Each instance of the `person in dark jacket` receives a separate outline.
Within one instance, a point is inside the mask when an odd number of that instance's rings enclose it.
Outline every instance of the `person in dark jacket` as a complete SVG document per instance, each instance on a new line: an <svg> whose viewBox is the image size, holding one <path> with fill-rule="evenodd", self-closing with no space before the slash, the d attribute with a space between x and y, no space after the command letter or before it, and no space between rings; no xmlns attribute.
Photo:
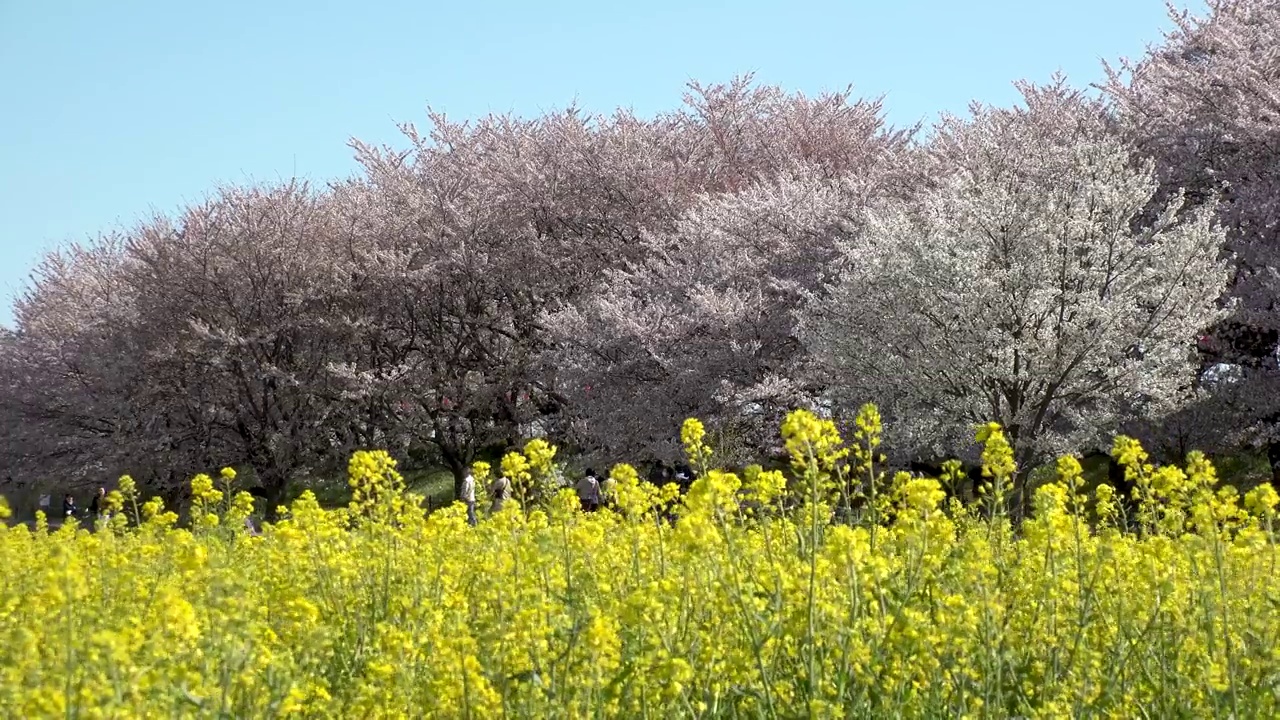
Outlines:
<svg viewBox="0 0 1280 720"><path fill-rule="evenodd" d="M100 487L94 496L89 507L89 516L95 520L104 519L105 507L105 497L106 493L105 488Z"/></svg>
<svg viewBox="0 0 1280 720"><path fill-rule="evenodd" d="M63 518L73 518L77 512L73 495L69 493L65 495L63 505Z"/></svg>

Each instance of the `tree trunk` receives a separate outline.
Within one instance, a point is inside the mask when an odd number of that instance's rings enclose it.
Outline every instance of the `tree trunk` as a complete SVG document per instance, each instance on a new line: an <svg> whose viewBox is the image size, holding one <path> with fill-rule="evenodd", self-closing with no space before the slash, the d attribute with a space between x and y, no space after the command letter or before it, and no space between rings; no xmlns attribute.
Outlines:
<svg viewBox="0 0 1280 720"><path fill-rule="evenodd" d="M1032 473L1036 467L1035 459L1029 449L1019 449L1017 442L1019 429L1017 425L1010 425L1008 439L1013 450L1016 470L1011 480L1012 486L1009 490L1009 505L1007 509L1011 520L1015 525L1030 517L1033 505L1032 489L1030 485Z"/></svg>
<svg viewBox="0 0 1280 720"><path fill-rule="evenodd" d="M1011 522L1017 525L1030 517L1032 510L1032 501L1030 489L1031 469L1019 466L1012 479L1013 486L1010 490L1008 510Z"/></svg>
<svg viewBox="0 0 1280 720"><path fill-rule="evenodd" d="M1272 484L1277 487L1280 487L1280 441L1270 441L1267 445L1267 455L1271 470L1272 476Z"/></svg>
<svg viewBox="0 0 1280 720"><path fill-rule="evenodd" d="M462 489L462 483L470 468L470 463L474 456L474 449L465 445L461 447L451 443L438 442L437 445L446 464L453 475L454 480L453 487L453 499L455 500L461 497Z"/></svg>
<svg viewBox="0 0 1280 720"><path fill-rule="evenodd" d="M1117 504L1123 514L1125 525L1130 528L1137 513L1138 506L1133 494L1135 486L1127 479L1125 469L1115 458L1108 455L1108 474L1107 481L1114 489Z"/></svg>
<svg viewBox="0 0 1280 720"><path fill-rule="evenodd" d="M467 473L467 467L463 463L450 460L449 466L454 478L453 489L453 499L456 500L460 498L462 494L462 485Z"/></svg>
<svg viewBox="0 0 1280 720"><path fill-rule="evenodd" d="M267 522L275 522L278 518L277 508L285 501L288 482L287 474L273 467L255 468L255 472L262 487L265 506L264 515Z"/></svg>

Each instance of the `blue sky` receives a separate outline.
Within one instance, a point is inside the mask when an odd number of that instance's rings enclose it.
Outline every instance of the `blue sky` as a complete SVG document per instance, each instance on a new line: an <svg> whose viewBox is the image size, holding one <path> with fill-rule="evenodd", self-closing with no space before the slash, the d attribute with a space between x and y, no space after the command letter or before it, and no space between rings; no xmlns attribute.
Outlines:
<svg viewBox="0 0 1280 720"><path fill-rule="evenodd" d="M942 111L962 112L971 100L1012 103L1014 79L1046 80L1059 69L1078 85L1101 79L1101 58L1135 57L1168 26L1163 0L876 0L761 2L517 2L443 3L377 0L355 3L279 0L209 2L0 0L0 317L8 325L12 300L43 252L200 199L218 184L270 181L296 175L322 181L354 172L347 139L397 142L396 122L424 122L427 104L458 118L511 111L527 115L576 103L594 113L628 105L643 114L677 106L687 81L719 82L752 71L759 81L809 93L853 85L858 95L886 95L887 118L904 126Z"/></svg>

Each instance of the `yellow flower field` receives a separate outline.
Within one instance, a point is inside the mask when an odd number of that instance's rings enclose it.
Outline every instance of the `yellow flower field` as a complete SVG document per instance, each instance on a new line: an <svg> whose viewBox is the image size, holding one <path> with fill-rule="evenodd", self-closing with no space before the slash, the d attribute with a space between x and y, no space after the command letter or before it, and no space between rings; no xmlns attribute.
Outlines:
<svg viewBox="0 0 1280 720"><path fill-rule="evenodd" d="M943 481L880 473L878 415L867 407L847 444L830 423L797 411L782 428L794 465L790 474L751 468L736 474L710 469L700 424L690 420L681 437L699 477L684 498L645 483L625 464L612 471L613 509L584 515L571 491L540 493L555 450L543 442L501 464L518 482L505 510L471 528L461 505L426 515L403 490L393 463L383 452L358 453L349 466L355 497L349 508L323 511L308 493L258 536L243 530L249 496L233 492L234 473L196 478L192 528L180 528L157 501L141 502L127 481L110 500L121 511L95 532L76 527L0 530L0 716L18 718L379 717L1276 717L1280 712L1280 620L1274 490L1264 485L1242 498L1218 486L1210 463L1193 453L1184 469L1152 467L1137 443L1121 437L1115 445L1139 496L1127 505L1107 486L1084 497L1079 463L1060 459L1057 480L1036 490L1033 517L1013 529L1003 509L1014 470L1008 443L996 425L981 429L988 480L980 507L964 508L946 498Z"/></svg>

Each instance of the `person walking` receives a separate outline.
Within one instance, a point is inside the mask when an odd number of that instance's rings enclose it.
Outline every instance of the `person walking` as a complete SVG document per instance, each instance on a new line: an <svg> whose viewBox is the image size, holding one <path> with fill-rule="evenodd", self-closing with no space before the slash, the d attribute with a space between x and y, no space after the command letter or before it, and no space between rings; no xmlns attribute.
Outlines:
<svg viewBox="0 0 1280 720"><path fill-rule="evenodd" d="M68 493L64 496L63 509L63 516L64 520L75 516L78 510L75 504L75 500L72 494Z"/></svg>
<svg viewBox="0 0 1280 720"><path fill-rule="evenodd" d="M100 487L91 501L89 508L89 516L95 520L109 519L105 516L105 509L106 493L105 488Z"/></svg>
<svg viewBox="0 0 1280 720"><path fill-rule="evenodd" d="M576 490L584 512L593 512L598 508L600 497L600 489L599 482L595 475L594 470L588 468L583 478L577 483Z"/></svg>
<svg viewBox="0 0 1280 720"><path fill-rule="evenodd" d="M459 499L466 505L468 524L474 527L477 523L476 513L475 484L474 474L469 471L463 480Z"/></svg>
<svg viewBox="0 0 1280 720"><path fill-rule="evenodd" d="M510 499L511 495L511 482L506 476L500 476L491 483L489 487L489 494L492 499L490 513L493 514L500 512L503 508L506 501Z"/></svg>

